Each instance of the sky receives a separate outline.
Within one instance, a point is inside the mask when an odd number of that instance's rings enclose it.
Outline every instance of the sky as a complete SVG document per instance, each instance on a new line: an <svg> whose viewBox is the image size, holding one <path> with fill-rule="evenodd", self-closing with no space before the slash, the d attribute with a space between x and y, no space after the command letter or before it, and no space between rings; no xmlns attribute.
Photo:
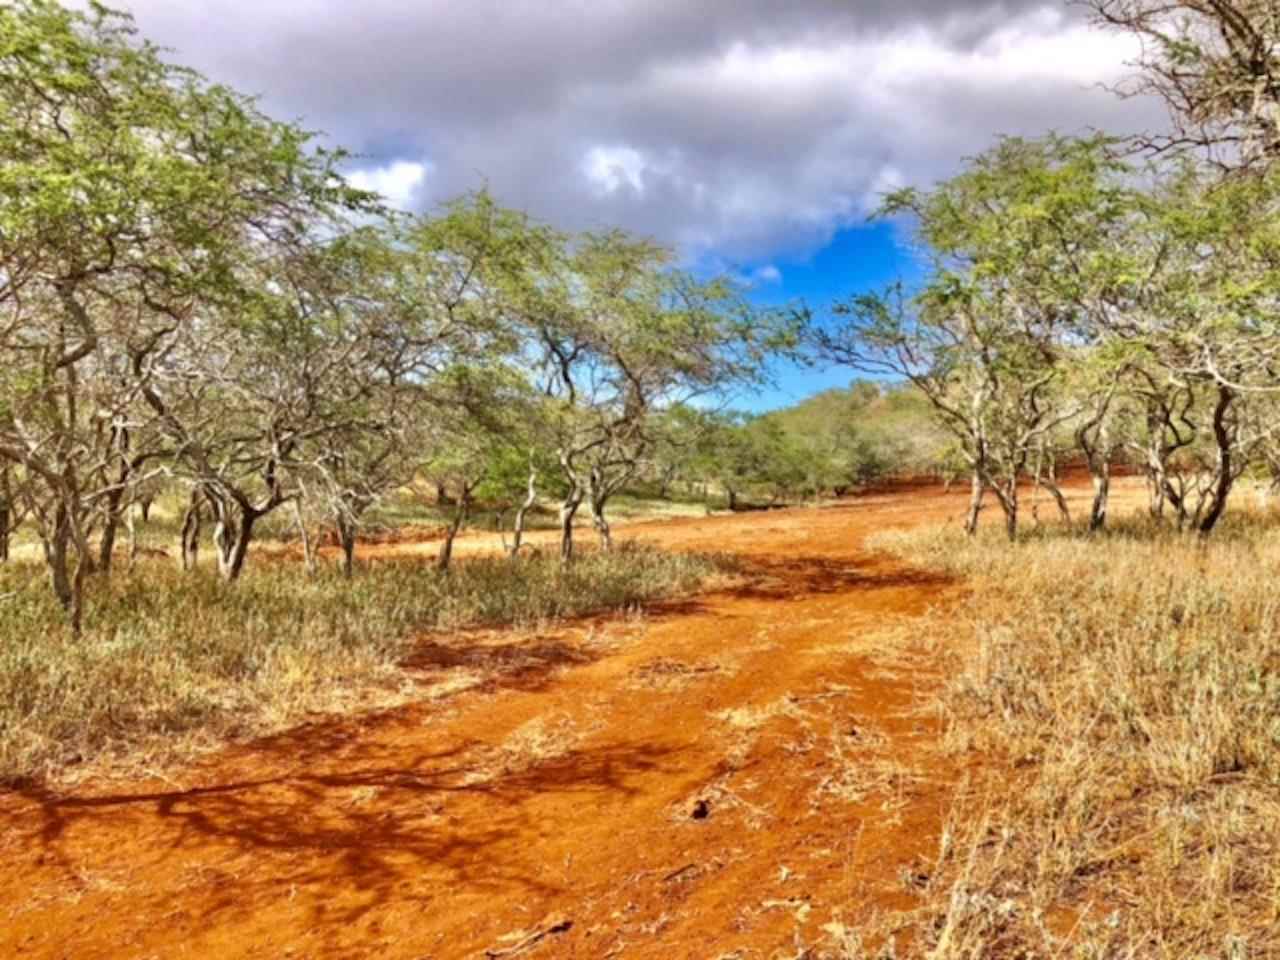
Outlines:
<svg viewBox="0 0 1280 960"><path fill-rule="evenodd" d="M260 98L268 114L297 120L357 154L351 177L404 209L423 210L484 185L501 201L566 229L620 226L671 245L687 265L733 272L750 284L753 297L767 304L803 299L819 311L838 298L910 274L909 228L867 221L885 190L944 179L1003 134L1134 132L1162 125L1159 105L1139 99L1121 100L1103 88L1129 74L1130 39L1091 28L1078 6L1031 0L363 0L125 0L144 36L170 49L171 58ZM748 408L772 407L851 379L848 372L781 369L775 386L741 402Z"/></svg>

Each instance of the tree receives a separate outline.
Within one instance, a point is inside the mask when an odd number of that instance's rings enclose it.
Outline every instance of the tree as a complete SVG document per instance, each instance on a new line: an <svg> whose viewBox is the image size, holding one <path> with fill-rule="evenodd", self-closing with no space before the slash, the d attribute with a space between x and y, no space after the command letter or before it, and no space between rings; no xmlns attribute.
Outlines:
<svg viewBox="0 0 1280 960"><path fill-rule="evenodd" d="M1119 90L1124 95L1153 94L1167 104L1174 129L1171 134L1141 137L1139 145L1154 153L1198 151L1226 170L1269 164L1280 152L1280 21L1274 0L1075 0L1092 10L1095 23L1132 34L1141 42L1137 76Z"/></svg>
<svg viewBox="0 0 1280 960"><path fill-rule="evenodd" d="M506 401L496 389L482 402L473 384L484 377L473 374L470 387L462 391L458 371L469 365L491 366L496 372L519 344L504 322L506 304L501 295L507 273L519 269L523 219L497 207L486 193L479 193L450 204L438 215L403 219L351 233L315 263L305 279L313 291L311 312L328 320L313 369L332 381L322 389L331 400L294 455L295 471L320 493L337 530L346 574L352 571L356 536L363 514L388 492L410 481L425 459L440 457L442 438L452 437L465 447L475 408Z"/></svg>
<svg viewBox="0 0 1280 960"><path fill-rule="evenodd" d="M85 13L67 10L49 0L19 0L0 9L0 358L7 386L0 415L0 458L22 469L16 497L24 504L44 545L54 591L77 632L81 625L85 576L96 566L90 541L95 529L112 530L131 488L149 475L143 467L166 452L140 445L160 439L163 414L141 401L163 360L204 301L230 302L241 292L239 269L247 251L299 231L313 204L358 203L362 195L344 188L335 171L339 156L307 151L307 134L261 116L250 101L161 60L155 48L134 38L129 19L95 4Z"/></svg>
<svg viewBox="0 0 1280 960"><path fill-rule="evenodd" d="M573 555L573 521L583 502L588 503L594 525L606 550L612 541L606 511L609 500L637 475L654 443L653 420L661 411L758 375L770 326L752 315L731 284L723 280L702 282L669 267L670 253L652 243L612 232L580 237L575 245L545 233L543 250L521 299L522 319L541 360L541 388L553 402L549 415L552 442L567 490L560 509L561 555L566 563Z"/></svg>
<svg viewBox="0 0 1280 960"><path fill-rule="evenodd" d="M436 390L447 391L452 399L438 404L440 413L423 436L426 447L420 470L436 487L450 492L453 511L438 557L438 568L449 569L455 538L468 518L478 492L504 493L511 478L507 471L514 457L529 455L528 497L516 521L516 542L511 555L518 553L523 529L523 515L532 505L536 481L536 458L525 446L526 440L523 429L529 422L529 411L534 402L528 384L518 370L489 363L480 369L460 365L447 371Z"/></svg>
<svg viewBox="0 0 1280 960"><path fill-rule="evenodd" d="M975 531L985 490L992 490L1001 506L1010 538L1018 532L1019 482L1050 436L1082 412L1080 400L1064 388L1077 349L1094 339L1093 312L1115 278L1117 247L1112 239L1130 214L1131 192L1114 174L1120 165L1110 157L1107 140L1049 137L1037 142L1008 138L972 162L964 172L929 192L904 189L886 199L883 214L912 216L930 261L930 272L917 291L910 295L899 286L882 295L864 295L836 307L841 323L815 329L812 341L820 357L868 372L895 375L909 380L930 402L970 466L973 487L965 529Z"/></svg>

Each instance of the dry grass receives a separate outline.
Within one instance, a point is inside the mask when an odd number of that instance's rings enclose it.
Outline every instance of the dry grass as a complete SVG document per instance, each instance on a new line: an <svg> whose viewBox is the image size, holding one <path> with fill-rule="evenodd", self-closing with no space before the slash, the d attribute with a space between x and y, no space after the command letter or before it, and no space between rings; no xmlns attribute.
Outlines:
<svg viewBox="0 0 1280 960"><path fill-rule="evenodd" d="M635 669L624 684L631 689L660 691L667 693L681 692L696 683L714 677L730 676L737 672L735 664L728 658L714 658L691 662L664 657L660 657L645 662Z"/></svg>
<svg viewBox="0 0 1280 960"><path fill-rule="evenodd" d="M727 563L712 557L670 554L629 545L608 554L588 553L566 571L550 558L471 560L442 575L427 563L376 563L347 582L331 571L308 580L294 564L257 567L232 586L202 571L184 576L164 562L147 562L93 586L88 626L80 641L68 635L38 566L15 562L0 570L0 781L65 775L78 765L110 761L144 767L182 759L193 751L229 739L281 729L314 712L348 712L440 693L423 689L401 664L421 632L487 624L531 625L600 611L633 609L641 604L694 590Z"/></svg>
<svg viewBox="0 0 1280 960"><path fill-rule="evenodd" d="M994 530L971 543L946 531L885 536L879 544L911 561L970 579L972 599L933 624L939 656L951 658L951 679L942 704L950 730L939 746L979 761L978 785L959 801L922 890L919 911L894 923L913 953L931 957L1236 958L1280 956L1280 597L1274 573L1280 569L1280 527L1273 517L1237 517L1209 543L1131 520L1099 539L1047 527L1012 548Z"/></svg>

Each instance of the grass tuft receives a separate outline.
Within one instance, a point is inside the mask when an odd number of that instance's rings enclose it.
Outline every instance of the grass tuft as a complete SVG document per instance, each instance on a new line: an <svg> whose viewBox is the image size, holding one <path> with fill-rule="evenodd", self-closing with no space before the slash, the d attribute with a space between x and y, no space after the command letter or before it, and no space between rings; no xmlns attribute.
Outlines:
<svg viewBox="0 0 1280 960"><path fill-rule="evenodd" d="M348 582L331 569L307 579L294 564L263 564L230 586L204 570L185 575L158 560L93 585L88 626L80 641L70 637L37 565L15 562L0 571L0 782L54 777L81 763L163 763L181 759L204 744L281 729L315 712L345 712L412 698L415 684L401 664L421 633L487 625L526 626L598 612L625 609L694 590L729 563L722 558L677 554L626 544L611 553L587 552L565 570L550 556L476 559L457 563L447 575L422 562L377 562Z"/></svg>
<svg viewBox="0 0 1280 960"><path fill-rule="evenodd" d="M961 802L948 826L918 913L905 922L911 942L932 958L1042 956L1115 957L1270 956L1280 952L1280 593L1274 587L1280 563L1280 528L1269 518L1240 516L1209 542L1133 518L1097 538L1046 526L1011 548L996 530L969 541L954 532L933 530L885 535L877 544L909 561L970 579L971 598L930 629L954 669L943 703L950 729L940 746L977 761L987 786Z"/></svg>

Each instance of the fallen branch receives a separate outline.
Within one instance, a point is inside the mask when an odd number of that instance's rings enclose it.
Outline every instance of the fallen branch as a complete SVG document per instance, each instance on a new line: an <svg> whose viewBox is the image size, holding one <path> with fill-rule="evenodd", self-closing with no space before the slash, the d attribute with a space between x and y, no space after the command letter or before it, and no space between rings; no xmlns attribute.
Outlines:
<svg viewBox="0 0 1280 960"><path fill-rule="evenodd" d="M487 949L484 954L487 960L503 960L525 952L550 935L565 933L572 928L573 921L564 917L554 916L543 921L533 932L526 934L522 932L507 936L522 938L510 946Z"/></svg>

